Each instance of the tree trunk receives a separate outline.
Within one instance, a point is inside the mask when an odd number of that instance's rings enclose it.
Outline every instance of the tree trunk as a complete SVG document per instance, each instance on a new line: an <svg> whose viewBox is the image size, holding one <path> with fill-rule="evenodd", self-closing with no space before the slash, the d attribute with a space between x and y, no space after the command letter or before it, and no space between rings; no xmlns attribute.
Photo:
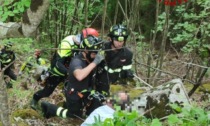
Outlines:
<svg viewBox="0 0 210 126"><path fill-rule="evenodd" d="M23 14L22 18L22 22L10 22L6 23L0 22L0 39L11 38L28 37L35 37L36 35L37 28L42 20L47 9L48 9L50 2L49 0L32 0L30 8Z"/></svg>
<svg viewBox="0 0 210 126"><path fill-rule="evenodd" d="M113 24L115 25L117 21L118 9L118 5L119 7L118 2L120 0L117 0L116 3L115 8L115 12Z"/></svg>
<svg viewBox="0 0 210 126"><path fill-rule="evenodd" d="M14 63L14 61L12 62L6 66L1 70L1 67L0 70L0 102L1 100L0 108L1 114L0 112L1 117L0 115L1 119L1 123L4 125L2 126L11 126L10 123L9 112L10 108L9 110L8 100L7 91L6 84L4 82L4 72L8 67Z"/></svg>
<svg viewBox="0 0 210 126"><path fill-rule="evenodd" d="M78 12L79 0L76 0L75 3L74 13L71 20L71 24L70 33L68 34L72 34L73 32L73 27L75 24L76 20L78 20L77 16L78 14Z"/></svg>
<svg viewBox="0 0 210 126"><path fill-rule="evenodd" d="M147 65L149 66L147 70L147 79L148 77L147 82L148 83L154 82L152 81L155 79L150 80L151 75L151 71L150 66L152 62L152 54L154 49L154 45L156 40L157 33L158 19L159 11L160 3L158 2L156 2L156 11L155 24L154 33L152 33L151 32L152 36L150 43L150 51L151 49L149 56L148 54L148 58ZM155 76L151 77L154 78L154 77Z"/></svg>
<svg viewBox="0 0 210 126"><path fill-rule="evenodd" d="M162 70L163 61L164 59L164 55L163 55L165 51L166 41L168 32L169 24L169 16L170 6L165 6L165 12L166 14L164 27L163 36L161 44L160 54L159 69ZM161 72L158 72L158 79L161 75Z"/></svg>
<svg viewBox="0 0 210 126"><path fill-rule="evenodd" d="M84 11L85 17L85 21L84 24L85 22L85 27L88 27L88 12L89 0L85 0L85 13Z"/></svg>
<svg viewBox="0 0 210 126"><path fill-rule="evenodd" d="M103 12L104 10L102 22L101 33L101 38L103 38L104 34L104 29L106 16L107 6L108 0L105 0L104 3L104 8Z"/></svg>
<svg viewBox="0 0 210 126"><path fill-rule="evenodd" d="M4 126L11 126L10 123L9 116L9 112L8 99L6 85L4 82L4 77L3 79L4 75L4 71L2 72L0 72L0 88L1 86L0 91L0 97L1 105L0 103L1 118L1 122L3 125Z"/></svg>

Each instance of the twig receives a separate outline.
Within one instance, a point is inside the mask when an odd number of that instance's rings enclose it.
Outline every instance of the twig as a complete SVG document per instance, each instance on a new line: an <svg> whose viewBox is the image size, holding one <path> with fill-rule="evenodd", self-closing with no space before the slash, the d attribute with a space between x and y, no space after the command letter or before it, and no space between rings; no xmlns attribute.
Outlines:
<svg viewBox="0 0 210 126"><path fill-rule="evenodd" d="M83 121L84 121L86 120L82 118L74 114L73 113L74 116Z"/></svg>
<svg viewBox="0 0 210 126"><path fill-rule="evenodd" d="M133 74L134 76L135 77L145 84L146 85L150 87L151 88L152 88L154 87L150 85L143 80L135 74Z"/></svg>
<svg viewBox="0 0 210 126"><path fill-rule="evenodd" d="M184 62L180 60L176 60L185 64L192 65L203 68L208 68L210 67L203 66L196 64L189 62L191 63Z"/></svg>
<svg viewBox="0 0 210 126"><path fill-rule="evenodd" d="M189 82L195 85L196 85L196 83L187 79L183 79L184 78L178 75L174 74L173 74L169 72L161 70L157 68L152 67L142 63L136 61L136 63L143 65L147 67L149 67L155 70L160 71L167 74L178 77L179 78L180 78L185 81Z"/></svg>
<svg viewBox="0 0 210 126"><path fill-rule="evenodd" d="M152 108L146 111L141 115L143 115L148 114L146 113L153 111L151 110L155 109L155 107L152 107Z"/></svg>

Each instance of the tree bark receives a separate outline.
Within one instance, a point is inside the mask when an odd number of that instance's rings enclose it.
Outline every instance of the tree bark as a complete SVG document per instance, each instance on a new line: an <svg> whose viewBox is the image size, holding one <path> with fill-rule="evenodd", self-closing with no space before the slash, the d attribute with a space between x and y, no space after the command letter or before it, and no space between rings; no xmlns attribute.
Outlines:
<svg viewBox="0 0 210 126"><path fill-rule="evenodd" d="M104 10L102 21L101 34L101 38L105 37L104 36L104 28L105 24L106 14L107 8L108 0L105 0L104 3L104 8L103 12Z"/></svg>
<svg viewBox="0 0 210 126"><path fill-rule="evenodd" d="M11 126L10 124L9 111L8 98L6 84L4 82L4 72L8 67L14 63L14 61L12 62L8 65L6 66L1 70L0 71L0 102L1 100L0 109L1 113L0 114L1 120L0 120L3 125L4 126Z"/></svg>
<svg viewBox="0 0 210 126"><path fill-rule="evenodd" d="M1 116L1 122L3 125L4 126L10 126L9 114L8 99L6 85L4 82L4 77L3 79L4 73L4 71L3 71L1 72L0 73L0 88L1 86L0 91L0 98L1 102L0 106Z"/></svg>
<svg viewBox="0 0 210 126"><path fill-rule="evenodd" d="M163 55L165 51L166 43L167 36L168 32L169 24L169 18L170 6L165 6L165 12L166 14L164 27L163 36L161 44L160 54L159 67L160 71L162 68L164 57ZM160 77L161 73L162 72L158 72L158 75L156 76Z"/></svg>
<svg viewBox="0 0 210 126"><path fill-rule="evenodd" d="M36 36L36 32L39 25L43 18L45 13L49 6L50 2L49 0L31 0L31 5L29 9L23 14L22 18L22 22L7 22L9 23L0 22L0 39L11 38L29 37L34 37Z"/></svg>
<svg viewBox="0 0 210 126"><path fill-rule="evenodd" d="M88 27L88 12L89 0L85 0L85 13L84 11L85 17L85 27Z"/></svg>
<svg viewBox="0 0 210 126"><path fill-rule="evenodd" d="M113 24L115 25L117 21L118 9L118 5L119 7L118 2L119 0L116 1L115 12Z"/></svg>

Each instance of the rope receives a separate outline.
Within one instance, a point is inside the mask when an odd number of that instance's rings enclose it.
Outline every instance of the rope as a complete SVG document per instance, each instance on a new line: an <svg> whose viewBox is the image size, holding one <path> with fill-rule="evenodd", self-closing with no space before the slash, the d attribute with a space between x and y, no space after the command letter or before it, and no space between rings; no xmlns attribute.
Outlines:
<svg viewBox="0 0 210 126"><path fill-rule="evenodd" d="M127 47L120 47L122 48L114 49L91 49L93 50L89 49L76 49L62 48L47 48L41 49L41 51L48 50L66 50L79 51L109 51L122 49Z"/></svg>

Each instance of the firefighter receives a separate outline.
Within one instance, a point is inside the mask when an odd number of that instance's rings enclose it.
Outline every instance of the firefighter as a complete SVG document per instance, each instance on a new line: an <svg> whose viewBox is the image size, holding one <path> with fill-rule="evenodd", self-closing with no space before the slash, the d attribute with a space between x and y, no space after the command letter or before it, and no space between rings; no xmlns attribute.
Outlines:
<svg viewBox="0 0 210 126"><path fill-rule="evenodd" d="M34 58L31 56L27 58L26 62L23 63L20 69L19 74L20 75L24 74L23 73L23 71L28 71L26 72L30 73L30 70L37 65L46 65L46 60L40 57L41 55L41 50L37 49L35 49L34 54Z"/></svg>
<svg viewBox="0 0 210 126"><path fill-rule="evenodd" d="M1 70L5 67L11 63L12 63L9 67L5 69L4 74L5 75L6 75L10 78L4 77L5 83L6 81L7 88L11 88L13 87L12 83L17 80L17 77L12 69L14 67L14 63L11 62L14 62L16 57L15 56L14 50L13 52L11 49L11 48L13 44L11 42L7 42L9 43L6 43L0 51L0 70Z"/></svg>
<svg viewBox="0 0 210 126"><path fill-rule="evenodd" d="M65 87L65 93L66 101L65 108L56 106L56 105L46 102L45 101L41 103L42 110L44 114L45 117L48 118L55 116L64 117L62 118L71 117L77 117L77 116L81 117L83 112L84 105L87 105L87 102L83 102L88 98L90 98L89 91L93 89L91 89L92 80L91 82L94 72L94 70L99 63L103 60L103 56L97 51L100 50L102 46L101 44L96 37L90 35L81 43L80 47L84 48L84 51L83 51L74 57L71 61L69 68L69 72L68 81ZM95 101L92 103L96 103Z"/></svg>
<svg viewBox="0 0 210 126"><path fill-rule="evenodd" d="M74 35L70 35L64 38L59 46L60 50L59 48L54 55L52 60L51 62L50 71L49 69L50 74L46 81L46 84L44 88L36 92L33 96L31 103L31 108L36 109L38 102L41 98L50 96L53 92L59 83L64 81L67 76L68 71L67 73L68 68L65 66L68 66L69 62L73 56L74 52L73 53L72 49L76 49L80 47L79 46L87 36L91 35L97 37L99 36L99 34L97 30L92 28L87 28L83 29L81 34Z"/></svg>
<svg viewBox="0 0 210 126"><path fill-rule="evenodd" d="M122 78L133 78L133 74L131 70L132 66L132 60L133 54L126 46L126 41L128 37L128 31L126 27L123 25L119 24L111 27L108 34L109 40L108 42L104 43L105 56L105 60L100 64L99 64L96 77L96 90L106 95L109 95L109 91L110 85L111 83L115 83L118 80Z"/></svg>
<svg viewBox="0 0 210 126"><path fill-rule="evenodd" d="M31 56L27 58L27 59L22 65L19 71L18 75L21 76L22 76L23 73L28 75L24 75L24 81L28 80L29 82L30 84L31 82L31 77L34 77L40 84L41 82L41 75L42 73L46 73L47 69L48 71L48 65L47 67L46 60L42 58L41 57L41 50L37 49L35 49L34 54L34 56Z"/></svg>

